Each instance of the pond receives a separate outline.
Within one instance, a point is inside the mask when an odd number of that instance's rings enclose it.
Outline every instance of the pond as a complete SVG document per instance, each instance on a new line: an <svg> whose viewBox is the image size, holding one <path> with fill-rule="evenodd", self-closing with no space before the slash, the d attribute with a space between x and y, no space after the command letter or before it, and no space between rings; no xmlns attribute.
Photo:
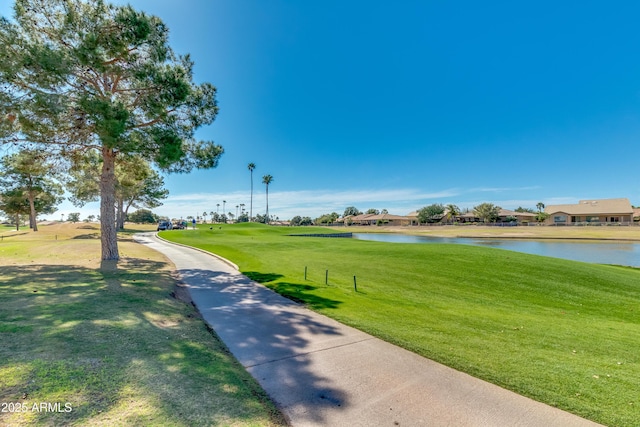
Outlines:
<svg viewBox="0 0 640 427"><path fill-rule="evenodd" d="M368 233L354 233L353 237L357 239L398 243L445 243L464 244L478 246L492 247L526 253L592 263L609 264L640 267L640 242L576 240L527 240L489 238L452 238L417 236L398 234Z"/></svg>

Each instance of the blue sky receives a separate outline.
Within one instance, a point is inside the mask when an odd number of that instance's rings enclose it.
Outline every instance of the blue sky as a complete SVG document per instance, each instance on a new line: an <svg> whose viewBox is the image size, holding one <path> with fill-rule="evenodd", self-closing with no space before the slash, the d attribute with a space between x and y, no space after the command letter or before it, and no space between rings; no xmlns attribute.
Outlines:
<svg viewBox="0 0 640 427"><path fill-rule="evenodd" d="M254 213L265 211L265 190L260 178L267 173L275 178L269 189L269 211L284 220L296 215L315 217L353 205L362 210L376 208L402 215L432 203L454 203L463 208L489 201L511 210L519 206L535 208L536 203L573 203L580 199L626 197L640 205L636 168L640 152L640 32L636 30L640 4L631 1L609 4L594 1L532 2L351 1L237 0L130 0L135 8L160 16L169 27L171 45L177 53L190 53L195 63L195 80L212 82L218 89L220 112L214 124L198 131L197 138L214 140L226 149L217 169L165 177L170 196L155 213L176 217L212 212L225 199L228 212L241 203L249 205L250 176L246 164L254 161ZM57 214L80 210L66 203ZM87 205L82 213L98 213L97 205ZM0 12L7 16L8 5L1 5Z"/></svg>

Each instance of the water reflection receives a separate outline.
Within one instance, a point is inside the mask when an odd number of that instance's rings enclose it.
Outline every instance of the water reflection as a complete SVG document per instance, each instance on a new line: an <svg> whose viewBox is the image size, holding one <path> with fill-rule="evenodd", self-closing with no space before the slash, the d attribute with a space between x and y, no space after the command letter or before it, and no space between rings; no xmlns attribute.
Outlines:
<svg viewBox="0 0 640 427"><path fill-rule="evenodd" d="M607 242L600 241L564 240L524 240L506 239L452 238L417 236L397 234L367 233L354 233L353 237L357 239L397 243L448 243L495 247L503 249L526 253L580 261L594 263L622 265L640 267L640 243L615 241Z"/></svg>

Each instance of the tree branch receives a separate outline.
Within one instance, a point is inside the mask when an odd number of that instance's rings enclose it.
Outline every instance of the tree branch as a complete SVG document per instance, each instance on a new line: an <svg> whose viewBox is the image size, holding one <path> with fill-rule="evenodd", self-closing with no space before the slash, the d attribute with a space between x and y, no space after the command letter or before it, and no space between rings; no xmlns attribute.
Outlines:
<svg viewBox="0 0 640 427"><path fill-rule="evenodd" d="M160 122L163 119L158 118L145 123L144 123L134 126L134 128L141 128L145 127L152 126ZM172 113L176 111L176 109L172 109L167 111L166 112L167 115Z"/></svg>

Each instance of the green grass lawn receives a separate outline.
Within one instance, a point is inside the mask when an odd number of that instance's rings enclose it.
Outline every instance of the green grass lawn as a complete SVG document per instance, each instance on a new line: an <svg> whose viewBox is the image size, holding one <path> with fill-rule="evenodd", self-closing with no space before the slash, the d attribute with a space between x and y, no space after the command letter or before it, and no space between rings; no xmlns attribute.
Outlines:
<svg viewBox="0 0 640 427"><path fill-rule="evenodd" d="M203 226L197 231L172 231L161 233L164 238L210 251L234 261L243 273L296 300L305 302L310 308L439 362L538 400L607 425L636 426L640 417L640 356L637 351L640 344L640 271L629 268L589 264L517 253L498 249L446 244L398 244L334 238L290 237L289 233L333 232L325 229L268 227L256 224L241 224L210 228ZM354 274L357 278L357 293L354 289ZM328 269L328 285L324 281ZM303 277L307 266L307 281Z"/></svg>
<svg viewBox="0 0 640 427"><path fill-rule="evenodd" d="M207 327L192 306L173 297L178 291L170 263L158 253L131 241L125 233L120 242L121 262L101 270L99 261L100 243L95 234L98 226L61 224L53 226L43 226L39 232L3 233L0 251L0 425L146 425L181 426L219 425L248 426L283 425L284 421L264 392ZM42 402L54 405L54 411L36 410Z"/></svg>

